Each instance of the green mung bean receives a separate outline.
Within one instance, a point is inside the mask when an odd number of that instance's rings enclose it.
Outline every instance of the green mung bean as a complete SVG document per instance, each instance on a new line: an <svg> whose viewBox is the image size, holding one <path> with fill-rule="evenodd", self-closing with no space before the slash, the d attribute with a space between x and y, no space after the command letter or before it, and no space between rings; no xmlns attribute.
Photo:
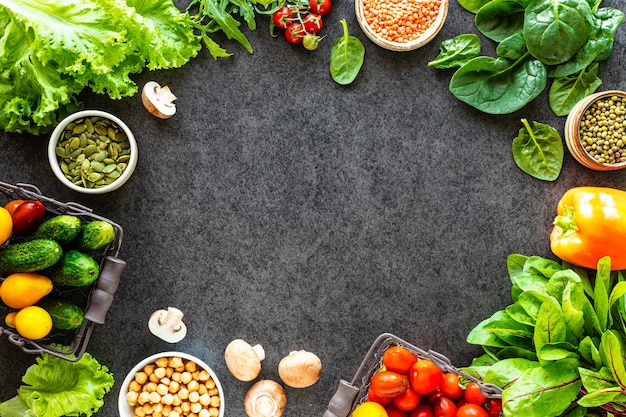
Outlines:
<svg viewBox="0 0 626 417"><path fill-rule="evenodd" d="M626 162L626 124L625 120L626 110L626 97L614 96L599 99L592 103L584 113L581 120L580 127L580 136L581 142L586 152L599 163L608 164L613 164Z"/></svg>

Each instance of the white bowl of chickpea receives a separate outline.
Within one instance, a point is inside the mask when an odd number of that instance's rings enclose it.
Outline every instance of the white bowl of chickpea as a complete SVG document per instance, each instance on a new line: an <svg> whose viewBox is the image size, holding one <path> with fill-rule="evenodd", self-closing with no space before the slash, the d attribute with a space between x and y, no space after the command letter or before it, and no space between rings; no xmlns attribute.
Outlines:
<svg viewBox="0 0 626 417"><path fill-rule="evenodd" d="M218 378L210 367L197 357L181 352L170 351L156 354L146 358L137 364L128 374L121 385L118 403L120 417L143 417L147 416L156 417L224 417L224 394Z"/></svg>
<svg viewBox="0 0 626 417"><path fill-rule="evenodd" d="M362 30L369 39L378 45L386 49L399 52L417 49L427 44L436 36L443 26L448 12L448 0L355 0L356 17Z"/></svg>

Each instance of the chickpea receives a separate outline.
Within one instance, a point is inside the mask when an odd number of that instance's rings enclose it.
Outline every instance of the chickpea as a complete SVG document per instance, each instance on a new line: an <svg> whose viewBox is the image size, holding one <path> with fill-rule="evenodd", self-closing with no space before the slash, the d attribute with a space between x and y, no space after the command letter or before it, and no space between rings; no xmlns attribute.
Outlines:
<svg viewBox="0 0 626 417"><path fill-rule="evenodd" d="M148 379L148 376L145 372L141 371L140 371L135 374L134 381L140 385L142 385L146 383Z"/></svg>

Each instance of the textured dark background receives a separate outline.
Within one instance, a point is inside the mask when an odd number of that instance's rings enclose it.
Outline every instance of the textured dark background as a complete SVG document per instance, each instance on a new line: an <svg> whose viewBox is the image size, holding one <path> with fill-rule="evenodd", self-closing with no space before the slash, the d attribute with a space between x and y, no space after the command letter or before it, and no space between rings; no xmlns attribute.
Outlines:
<svg viewBox="0 0 626 417"><path fill-rule="evenodd" d="M177 115L165 121L152 117L143 108L139 95L118 101L87 93L82 96L87 107L109 111L123 119L135 133L141 150L136 173L123 188L105 196L86 196L67 190L51 175L46 156L47 138L0 133L0 181L34 183L47 195L62 201L78 201L122 225L125 233L120 257L128 264L105 324L96 327L87 350L114 373L117 382L98 415L116 416L119 387L126 373L142 358L163 350L177 349L199 356L215 369L226 391L226 417L244 417L243 398L250 384L236 381L226 369L222 351L232 339L241 338L264 345L267 355L261 377L276 379L278 361L292 350L306 349L318 354L325 368L318 384L303 390L288 389L287 417L322 416L341 378L350 379L378 334L388 331L419 346L446 354L460 367L482 352L464 341L470 328L510 302L506 257L512 253L552 257L548 238L558 199L570 187L582 185L611 186L626 189L626 172L595 172L582 167L566 152L563 169L556 182L542 182L525 174L512 162L511 143L521 126L521 118L552 124L562 135L565 119L554 116L547 104L547 91L518 113L501 116L486 115L456 100L447 89L452 72L427 67L444 39L474 31L473 16L452 0L445 25L433 42L416 51L400 53L384 50L366 39L355 18L353 1L337 1L325 21L325 39L314 53L269 36L267 18L259 18L257 31L247 33L255 50L252 56L233 42L221 42L234 56L216 61L205 52L181 69L150 73L146 71L135 78L139 86L152 79L169 86L177 97ZM346 18L351 33L361 39L366 49L365 61L357 80L348 87L334 83L328 71L331 44L343 33L339 20ZM26 368L36 360L7 342L6 337L0 341L0 401L13 397ZM184 311L189 335L173 347L149 334L146 321L154 310L175 306ZM612 57L600 66L601 90L626 88L626 29L619 27ZM604 0L604 5L625 9L623 0Z"/></svg>

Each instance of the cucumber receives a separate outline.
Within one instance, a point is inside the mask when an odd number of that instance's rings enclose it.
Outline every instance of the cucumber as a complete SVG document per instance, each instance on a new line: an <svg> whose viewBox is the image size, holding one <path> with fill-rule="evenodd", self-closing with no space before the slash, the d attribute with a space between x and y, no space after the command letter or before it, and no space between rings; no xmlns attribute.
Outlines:
<svg viewBox="0 0 626 417"><path fill-rule="evenodd" d="M26 242L11 244L0 249L0 275L6 275L18 272L33 272L45 269L54 265L62 258L63 254L62 248L58 242L48 239L37 239Z"/></svg>
<svg viewBox="0 0 626 417"><path fill-rule="evenodd" d="M81 287L93 284L99 278L99 264L89 255L76 250L68 250L63 256L61 260L50 271L49 276L55 285Z"/></svg>
<svg viewBox="0 0 626 417"><path fill-rule="evenodd" d="M93 220L83 226L78 237L77 246L80 251L87 252L92 252L104 248L115 240L115 230L112 224L106 221L100 220Z"/></svg>
<svg viewBox="0 0 626 417"><path fill-rule="evenodd" d="M80 307L71 301L61 298L48 296L42 300L37 304L48 312L52 319L52 326L57 329L64 330L73 330L81 326L84 319L84 312Z"/></svg>
<svg viewBox="0 0 626 417"><path fill-rule="evenodd" d="M66 245L75 239L80 234L82 223L78 217L70 215L58 215L43 222L35 231L33 237L37 239L42 238L55 240L62 245Z"/></svg>

